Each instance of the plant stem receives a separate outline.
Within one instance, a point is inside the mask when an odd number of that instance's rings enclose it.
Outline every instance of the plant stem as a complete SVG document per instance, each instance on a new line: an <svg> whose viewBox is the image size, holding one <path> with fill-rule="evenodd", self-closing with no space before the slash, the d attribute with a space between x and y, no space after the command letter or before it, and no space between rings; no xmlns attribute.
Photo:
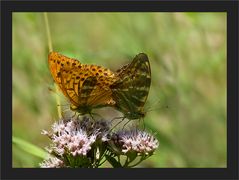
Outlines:
<svg viewBox="0 0 239 180"><path fill-rule="evenodd" d="M44 13L44 17L46 30L48 43L49 52L53 51L52 42L51 37L49 24L48 19L48 15L45 11Z"/></svg>
<svg viewBox="0 0 239 180"><path fill-rule="evenodd" d="M131 168L134 167L141 163L142 161L146 159L147 156L142 156L138 162L130 166L127 167Z"/></svg>
<svg viewBox="0 0 239 180"><path fill-rule="evenodd" d="M53 50L52 41L51 39L50 28L48 20L48 16L47 12L44 12L45 27L46 27L47 38L49 51L50 52L54 51ZM57 106L58 116L60 118L62 118L61 112L60 101L58 94L59 94L59 91L57 87L56 83L54 83L56 94L55 96L57 105L59 106Z"/></svg>

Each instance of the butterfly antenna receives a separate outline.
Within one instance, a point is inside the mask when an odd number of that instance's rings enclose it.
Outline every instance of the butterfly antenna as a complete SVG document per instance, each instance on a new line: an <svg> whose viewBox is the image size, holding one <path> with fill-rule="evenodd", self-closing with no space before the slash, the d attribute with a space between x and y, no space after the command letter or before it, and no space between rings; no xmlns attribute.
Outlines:
<svg viewBox="0 0 239 180"><path fill-rule="evenodd" d="M157 101L156 99L154 103L153 101L153 106L157 106L155 105L160 104L160 100L158 99Z"/></svg>
<svg viewBox="0 0 239 180"><path fill-rule="evenodd" d="M165 106L164 106L157 108L153 108L149 109L151 108L147 109L147 112L149 112L161 109L166 108L164 109L169 109L169 106L167 105Z"/></svg>

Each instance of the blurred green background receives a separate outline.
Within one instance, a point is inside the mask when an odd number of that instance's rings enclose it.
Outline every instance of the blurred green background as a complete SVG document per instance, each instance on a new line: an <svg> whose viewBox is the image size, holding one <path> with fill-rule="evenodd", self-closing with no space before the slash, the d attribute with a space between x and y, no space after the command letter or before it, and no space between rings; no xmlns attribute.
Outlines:
<svg viewBox="0 0 239 180"><path fill-rule="evenodd" d="M160 142L160 146L156 154L140 165L140 167L226 167L226 32L226 13L47 13L51 32L51 36L54 50L70 57L80 59L82 63L97 64L114 70L131 61L134 56L140 52L144 52L149 56L152 73L152 84L147 102L145 106L146 110L151 109L144 120L146 128L151 132L155 133ZM40 134L42 129L49 129L51 125L57 118L57 112L54 92L49 91L49 87L53 87L53 81L49 71L47 62L48 50L48 43L43 13L13 13L13 20L13 106L13 167L37 167L42 160L37 149L29 148L30 143L42 149L49 144L48 138Z"/></svg>

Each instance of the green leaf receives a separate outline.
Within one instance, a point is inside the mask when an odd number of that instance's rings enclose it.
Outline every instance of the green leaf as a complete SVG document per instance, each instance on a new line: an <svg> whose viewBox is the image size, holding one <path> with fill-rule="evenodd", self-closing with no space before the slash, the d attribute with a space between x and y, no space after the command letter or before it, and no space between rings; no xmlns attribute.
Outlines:
<svg viewBox="0 0 239 180"><path fill-rule="evenodd" d="M20 138L16 137L13 136L12 139L13 144L14 144L24 151L30 154L43 159L46 158L47 154L47 152L46 152L42 149L24 140Z"/></svg>
<svg viewBox="0 0 239 180"><path fill-rule="evenodd" d="M129 158L130 162L131 162L136 159L137 155L137 153L135 152L129 152L131 153L127 153L127 157Z"/></svg>
<svg viewBox="0 0 239 180"><path fill-rule="evenodd" d="M119 163L121 162L119 162L114 158L108 155L105 155L106 158L109 163L115 168L120 168L123 166Z"/></svg>

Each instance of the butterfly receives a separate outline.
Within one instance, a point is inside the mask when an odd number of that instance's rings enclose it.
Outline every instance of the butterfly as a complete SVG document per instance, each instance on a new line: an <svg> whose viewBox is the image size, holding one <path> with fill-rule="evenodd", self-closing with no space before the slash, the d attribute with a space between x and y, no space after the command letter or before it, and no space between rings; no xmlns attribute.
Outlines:
<svg viewBox="0 0 239 180"><path fill-rule="evenodd" d="M81 115L87 114L91 113L92 109L107 106L111 106L115 104L112 98L112 92L109 86L115 81L115 74L108 69L101 66L83 64L76 59L70 58L60 54L56 52L50 52L48 56L48 62L50 71L53 78L55 82L61 91L64 95L71 103L70 108L71 110L76 111Z"/></svg>
<svg viewBox="0 0 239 180"><path fill-rule="evenodd" d="M151 72L149 60L147 55L143 53L139 53L141 54L136 55L132 61L132 62L126 65L119 69L116 73L118 80L113 83L110 87L112 91L112 96L115 103L114 107L118 110L124 114L124 118L131 120L143 118L145 116L144 105L147 99L151 83Z"/></svg>

